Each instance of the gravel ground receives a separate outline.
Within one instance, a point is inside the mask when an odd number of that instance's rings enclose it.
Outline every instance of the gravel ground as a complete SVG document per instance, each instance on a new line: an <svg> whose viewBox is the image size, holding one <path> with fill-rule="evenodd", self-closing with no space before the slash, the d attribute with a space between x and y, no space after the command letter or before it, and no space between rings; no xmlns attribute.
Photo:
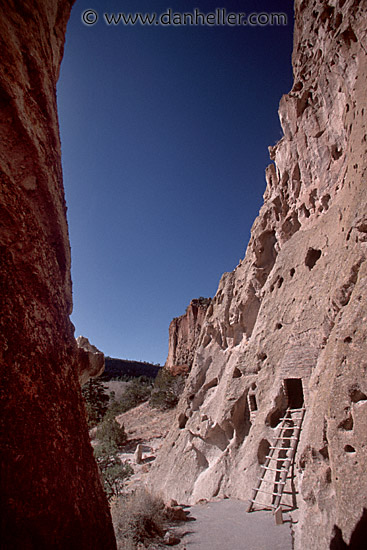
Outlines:
<svg viewBox="0 0 367 550"><path fill-rule="evenodd" d="M239 500L226 499L219 501L201 504L189 508L190 516L196 519L186 523L184 528L176 529L183 535L179 548L183 550L292 550L292 538L290 526L290 520L285 517L285 524L277 526L272 513L263 511L246 513L247 503Z"/></svg>

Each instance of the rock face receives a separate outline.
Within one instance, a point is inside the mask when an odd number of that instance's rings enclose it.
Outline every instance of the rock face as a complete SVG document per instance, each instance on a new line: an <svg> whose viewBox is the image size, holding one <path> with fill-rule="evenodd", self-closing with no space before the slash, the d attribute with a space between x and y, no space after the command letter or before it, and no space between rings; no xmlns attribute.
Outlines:
<svg viewBox="0 0 367 550"><path fill-rule="evenodd" d="M69 316L72 306L70 274L70 255L60 156L60 146L56 102L56 84L63 52L64 36L72 1L60 0L27 0L15 3L2 0L0 5L1 66L0 71L0 255L1 314L0 318L1 426L1 546L5 549L115 548L115 541L107 503L101 485L89 440L77 371L77 349Z"/></svg>
<svg viewBox="0 0 367 550"><path fill-rule="evenodd" d="M269 152L274 163L267 168L264 203L254 224L246 255L234 271L223 275L217 293L208 309L185 392L179 404L178 417L152 470L150 482L155 491L180 502L193 503L202 498L230 496L249 500L282 414L288 405L304 401L306 412L296 457L292 490L298 510L295 538L295 550L308 548L329 549L331 541L335 544L349 543L367 505L367 347L366 340L367 300L367 195L366 191L367 115L366 96L367 82L366 3L352 0L328 1L295 0L294 86L280 101L279 115L285 136Z"/></svg>
<svg viewBox="0 0 367 550"><path fill-rule="evenodd" d="M192 300L186 310L185 314L172 320L169 327L169 345L168 354L165 367L173 373L188 372L192 365L194 356L202 326L205 318L206 312L211 302L211 298L201 298Z"/></svg>
<svg viewBox="0 0 367 550"><path fill-rule="evenodd" d="M84 385L90 378L95 378L99 376L103 373L105 366L105 361L104 354L97 349L94 345L90 344L89 339L80 335L76 340L78 348L78 372L80 385Z"/></svg>

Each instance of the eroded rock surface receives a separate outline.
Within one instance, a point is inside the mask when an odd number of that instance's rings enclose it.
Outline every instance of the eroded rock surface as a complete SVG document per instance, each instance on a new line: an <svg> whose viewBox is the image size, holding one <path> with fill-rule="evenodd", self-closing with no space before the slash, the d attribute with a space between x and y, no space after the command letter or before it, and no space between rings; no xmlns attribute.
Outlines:
<svg viewBox="0 0 367 550"><path fill-rule="evenodd" d="M103 373L105 366L105 360L104 355L96 346L92 345L86 337L80 336L76 340L78 348L78 372L80 385L84 385L90 378L95 378L99 376Z"/></svg>
<svg viewBox="0 0 367 550"><path fill-rule="evenodd" d="M164 367L176 374L188 372L192 365L200 334L207 310L211 302L211 298L192 299L186 310L185 314L172 320L169 327L169 346L167 359Z"/></svg>
<svg viewBox="0 0 367 550"><path fill-rule="evenodd" d="M78 354L70 318L72 303L70 272L70 256L60 156L60 146L56 102L56 84L63 52L64 36L72 1L62 0L27 0L20 2L0 2L1 65L0 70L0 265L1 315L0 320L1 418L1 547L5 549L85 549L116 548L110 516L89 441L75 358Z"/></svg>
<svg viewBox="0 0 367 550"><path fill-rule="evenodd" d="M153 489L166 497L191 504L205 498L230 496L249 500L281 415L292 399L299 400L292 392L290 380L296 379L306 407L305 419L296 457L295 477L288 503L292 505L295 497L298 513L295 541L296 550L314 548L328 550L335 531L348 544L367 504L367 364L366 360L367 280L367 218L366 169L367 135L366 115L367 63L366 3L349 0L327 1L295 0L294 83L292 90L281 99L279 111L284 136L270 151L271 163L266 172L267 185L263 205L255 222L245 257L233 272L224 274L205 319L187 386L179 405L178 416L152 469L150 480Z"/></svg>

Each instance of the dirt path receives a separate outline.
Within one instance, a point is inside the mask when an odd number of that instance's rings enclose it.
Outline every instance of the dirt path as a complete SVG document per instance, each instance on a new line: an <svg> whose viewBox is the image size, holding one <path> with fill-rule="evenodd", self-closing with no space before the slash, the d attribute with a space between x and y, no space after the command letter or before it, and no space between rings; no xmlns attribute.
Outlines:
<svg viewBox="0 0 367 550"><path fill-rule="evenodd" d="M181 535L186 532L181 541L179 548L187 550L292 550L292 539L289 521L277 527L272 512L260 512L246 513L247 503L237 500L228 499L190 507L190 516L196 519L187 523L181 531Z"/></svg>

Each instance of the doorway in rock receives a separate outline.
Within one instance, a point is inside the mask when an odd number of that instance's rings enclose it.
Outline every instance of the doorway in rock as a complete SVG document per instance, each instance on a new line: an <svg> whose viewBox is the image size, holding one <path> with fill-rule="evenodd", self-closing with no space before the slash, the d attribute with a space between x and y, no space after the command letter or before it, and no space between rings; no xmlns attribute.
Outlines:
<svg viewBox="0 0 367 550"><path fill-rule="evenodd" d="M284 380L284 385L287 398L288 402L288 407L292 409L298 409L303 407L304 401L302 379L298 378L290 378Z"/></svg>
<svg viewBox="0 0 367 550"><path fill-rule="evenodd" d="M253 394L250 394L249 396L249 400L250 412L256 412L258 409L256 398L257 397Z"/></svg>

